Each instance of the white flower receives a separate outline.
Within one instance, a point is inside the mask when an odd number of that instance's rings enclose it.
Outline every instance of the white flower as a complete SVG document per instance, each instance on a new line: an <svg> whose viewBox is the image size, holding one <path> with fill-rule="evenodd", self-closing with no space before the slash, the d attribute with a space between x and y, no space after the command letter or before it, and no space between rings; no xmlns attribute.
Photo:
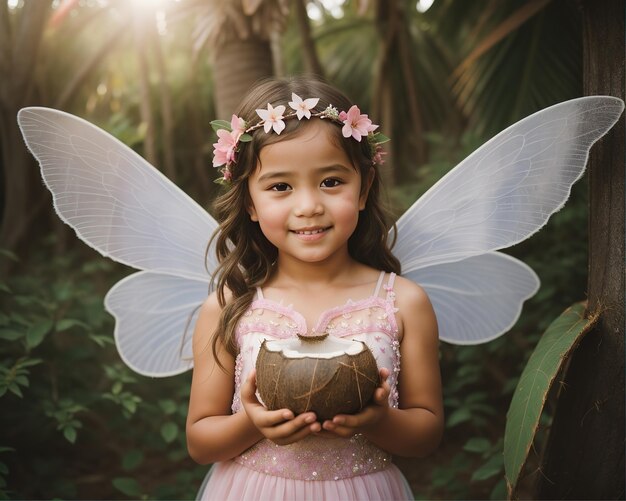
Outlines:
<svg viewBox="0 0 626 501"><path fill-rule="evenodd" d="M269 102L266 110L260 109L256 109L256 112L260 118L264 121L264 130L267 134L272 128L279 135L285 127L285 124L283 120L283 115L286 108L283 104L274 108Z"/></svg>
<svg viewBox="0 0 626 501"><path fill-rule="evenodd" d="M294 93L292 93L292 101L289 102L289 106L296 111L297 118L300 120L304 117L310 120L311 114L311 110L319 103L319 98L311 98L304 100Z"/></svg>

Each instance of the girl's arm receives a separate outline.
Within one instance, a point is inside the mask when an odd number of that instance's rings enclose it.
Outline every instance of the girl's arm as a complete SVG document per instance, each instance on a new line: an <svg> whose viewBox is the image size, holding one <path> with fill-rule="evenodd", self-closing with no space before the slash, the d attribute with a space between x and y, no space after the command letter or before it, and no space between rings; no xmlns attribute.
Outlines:
<svg viewBox="0 0 626 501"><path fill-rule="evenodd" d="M216 330L221 310L216 295L212 294L201 307L193 336L194 366L186 428L188 450L191 457L201 465L230 459L237 456L253 445L269 433L271 438L282 443L289 443L301 438L303 428L311 425L305 421L311 416L301 415L292 419L286 419L283 410L264 413L262 419L263 426L256 427L243 409L234 415L230 411L235 387L234 382L235 360L219 341L217 345L217 354L223 368L219 367L212 351L212 334Z"/></svg>
<svg viewBox="0 0 626 501"><path fill-rule="evenodd" d="M387 403L389 388L386 382L376 391L374 403L357 415L340 415L324 423L324 429L345 437L361 432L371 441L383 449L395 455L414 457L427 456L437 448L443 434L443 409L439 360L437 323L432 306L426 294L420 287L409 281L399 277L396 281L397 303L401 316L401 370L398 383L399 399L399 409L390 408Z"/></svg>

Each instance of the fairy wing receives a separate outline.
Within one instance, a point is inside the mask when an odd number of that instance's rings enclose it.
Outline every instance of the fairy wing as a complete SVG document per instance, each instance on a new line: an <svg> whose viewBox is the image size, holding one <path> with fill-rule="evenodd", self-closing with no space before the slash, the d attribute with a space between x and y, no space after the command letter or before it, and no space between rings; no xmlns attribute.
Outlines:
<svg viewBox="0 0 626 501"><path fill-rule="evenodd" d="M522 302L537 290L532 284L537 279L532 270L516 260L503 258L493 251L511 246L527 238L544 226L551 215L562 207L569 196L572 186L583 174L591 146L615 124L624 109L624 104L620 99L606 96L591 96L564 102L538 112L516 123L497 135L465 159L438 182L401 217L397 224L397 240L394 252L402 264L404 274L421 284L429 294L440 324L441 338L452 343L468 344L487 341L505 332L518 318ZM486 291L502 290L508 279L502 277L517 277L510 293L502 295L500 302L492 293L485 293L493 302L478 298ZM472 321L484 318L476 325ZM498 323L489 321L498 317ZM473 313L469 322L470 308Z"/></svg>
<svg viewBox="0 0 626 501"><path fill-rule="evenodd" d="M173 346L183 346L185 332L181 327L207 296L210 277L208 272L216 267L214 252L205 253L206 246L217 225L211 216L173 183L136 153L112 136L83 119L57 110L34 107L19 110L18 122L28 147L39 162L44 183L52 193L55 210L61 219L75 230L78 237L103 255L119 262L145 271L122 280L107 295L106 306L116 319L115 339L122 357L136 372L155 376L179 373L191 367L185 356L171 357L171 353L180 353L180 349L172 350Z"/></svg>

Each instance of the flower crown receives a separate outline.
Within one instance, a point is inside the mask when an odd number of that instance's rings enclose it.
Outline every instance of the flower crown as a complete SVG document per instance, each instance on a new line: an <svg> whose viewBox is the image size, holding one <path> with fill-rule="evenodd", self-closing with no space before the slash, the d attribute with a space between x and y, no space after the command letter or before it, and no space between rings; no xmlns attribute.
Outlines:
<svg viewBox="0 0 626 501"><path fill-rule="evenodd" d="M285 114L286 107L282 105L274 107L268 102L267 109L256 109L257 115L261 118L260 122L250 126L241 118L233 114L230 123L223 120L216 120L211 122L212 128L217 132L218 142L213 144L214 148L213 167L222 167L220 171L224 176L214 181L220 184L228 184L232 178L231 166L235 163L240 143L252 141L251 133L258 129L263 128L265 133L269 133L272 129L278 136L285 128L284 120L295 117L299 120L305 118L318 117L322 119L328 119L342 126L342 135L346 138L351 137L360 142L362 137L366 137L371 148L373 163L379 165L384 162L383 156L386 154L380 145L390 140L379 132L374 132L379 126L372 123L367 114L361 114L360 109L353 104L347 112L343 111L339 112L334 106L330 105L322 111L312 113L320 98L309 98L304 100L292 92L292 100L287 104L295 111Z"/></svg>

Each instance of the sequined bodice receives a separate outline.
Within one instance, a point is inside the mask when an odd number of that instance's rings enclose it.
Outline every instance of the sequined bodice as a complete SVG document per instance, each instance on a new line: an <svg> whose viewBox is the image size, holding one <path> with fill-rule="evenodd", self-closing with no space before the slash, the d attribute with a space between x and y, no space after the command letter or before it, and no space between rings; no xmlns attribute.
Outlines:
<svg viewBox="0 0 626 501"><path fill-rule="evenodd" d="M335 480L372 472L385 468L391 457L359 434L349 439L312 437L286 446L279 446L268 440L262 440L233 460L250 468L276 476L306 480ZM310 333L327 333L334 336L345 337L365 342L374 354L379 368L385 367L390 370L389 384L391 388L389 400L390 406L398 407L397 382L400 368L398 330L395 315L393 284L395 275L391 274L384 288L386 297L380 297L380 288L384 276L382 272L373 295L362 300L352 301L324 312ZM241 410L241 403L239 398L240 386L254 366L263 339L276 339L294 337L299 333L306 334L308 330L304 317L291 307L263 297L259 289L258 295L237 325L236 336L239 352L236 360L235 375L235 391L232 406L233 413Z"/></svg>

